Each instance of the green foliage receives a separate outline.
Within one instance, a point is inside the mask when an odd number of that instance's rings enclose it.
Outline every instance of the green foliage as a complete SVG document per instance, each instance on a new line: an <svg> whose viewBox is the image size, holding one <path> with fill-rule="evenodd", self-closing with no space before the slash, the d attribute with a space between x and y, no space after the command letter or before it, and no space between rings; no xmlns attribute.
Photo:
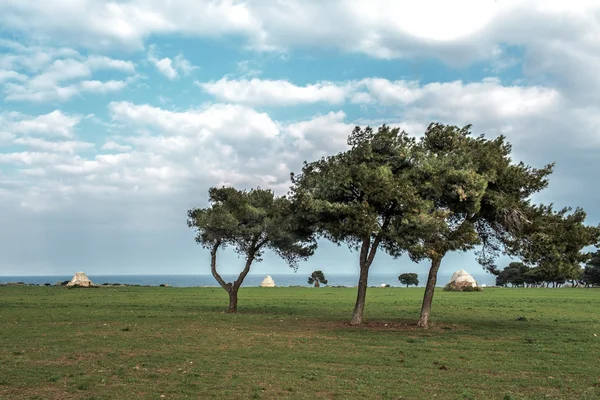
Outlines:
<svg viewBox="0 0 600 400"><path fill-rule="evenodd" d="M536 279L532 273L532 269L523 263L521 262L511 262L508 266L501 271L496 277L496 286L505 286L508 284L515 286L520 286L524 285L526 281L526 277L529 277L531 279Z"/></svg>
<svg viewBox="0 0 600 400"><path fill-rule="evenodd" d="M596 251L596 252L592 254L590 259L585 268L582 275L582 280L584 284L591 286L596 286L600 285L600 251Z"/></svg>
<svg viewBox="0 0 600 400"><path fill-rule="evenodd" d="M417 273L403 273L397 278L400 282L408 287L409 285L413 285L417 286L419 284L418 275Z"/></svg>
<svg viewBox="0 0 600 400"><path fill-rule="evenodd" d="M589 246L598 244L600 240L600 227L590 226L585 225L586 214L584 210L580 208L573 209L569 208L554 210L552 205L540 205L527 208L526 216L528 223L524 224L514 246L517 253L525 263L537 266L528 276L524 277L534 282L541 280L547 282L563 283L567 280L579 280L582 276L581 265L592 258L592 253L584 251Z"/></svg>
<svg viewBox="0 0 600 400"><path fill-rule="evenodd" d="M314 284L315 287L319 287L321 283L322 284L326 284L329 282L328 281L325 277L324 273L320 270L317 270L312 273L310 277L308 277L308 284Z"/></svg>
<svg viewBox="0 0 600 400"><path fill-rule="evenodd" d="M196 241L209 249L218 244L219 248L232 247L236 252L259 262L265 249L270 249L287 261L291 267L296 268L297 262L312 255L316 247L311 232L296 222L292 212L290 202L284 197L275 197L272 191L258 188L248 191L227 187L209 189L209 196L210 206L202 209L192 209L188 211L188 226L194 228L197 232Z"/></svg>
<svg viewBox="0 0 600 400"><path fill-rule="evenodd" d="M507 246L512 245L521 225L525 223L524 210L528 205L530 196L547 186L547 177L552 171L552 164L538 170L522 163L514 164L510 156L512 148L503 136L487 140L483 135L476 137L472 136L469 125L462 128L435 123L428 127L419 143L420 159L415 177L420 182L419 195L432 206L411 229L417 237L416 244L411 250L412 259L430 258L442 258L447 252L468 250L477 245L481 245L478 255L479 262L489 270L494 270L494 258L502 251L508 251Z"/></svg>
<svg viewBox="0 0 600 400"><path fill-rule="evenodd" d="M422 204L411 176L415 158L414 149L415 141L404 132L383 125L375 132L369 127L362 129L356 127L348 139L350 150L309 163L305 163L301 174L296 175L292 174L292 192L297 211L308 225L314 225L320 235L338 244L345 243L351 248L358 249L364 244L365 239L377 244L384 243L389 253L396 256L403 252L402 241L403 237L400 233L407 215L417 213Z"/></svg>

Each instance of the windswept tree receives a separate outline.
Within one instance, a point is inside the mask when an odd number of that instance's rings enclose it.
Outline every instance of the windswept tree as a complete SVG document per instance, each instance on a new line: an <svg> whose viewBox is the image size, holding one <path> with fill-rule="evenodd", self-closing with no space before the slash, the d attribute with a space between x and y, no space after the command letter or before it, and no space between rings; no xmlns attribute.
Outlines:
<svg viewBox="0 0 600 400"><path fill-rule="evenodd" d="M211 273L217 281L229 294L229 303L228 312L237 313L238 291L254 262L260 262L264 251L268 249L273 251L285 260L292 268L296 268L298 261L303 260L313 254L316 247L312 232L297 223L292 212L290 202L284 197L275 197L272 191L258 188L248 191L244 191L229 187L209 189L210 207L188 210L188 226L196 230L196 241L210 251L211 261ZM219 250L230 247L245 258L245 264L237 279L233 282L225 282L217 270L217 254Z"/></svg>
<svg viewBox="0 0 600 400"><path fill-rule="evenodd" d="M418 275L417 273L402 273L398 278L399 281L407 287L411 285L417 286L419 284Z"/></svg>
<svg viewBox="0 0 600 400"><path fill-rule="evenodd" d="M405 133L384 125L376 131L369 127L363 129L356 127L348 138L349 150L304 165L301 174L292 176L292 198L299 216L308 225L313 226L321 236L339 245L343 243L359 252L359 277L357 298L350 324L361 324L363 320L369 269L379 248L383 248L393 256L399 255L404 247L400 233L405 220L418 213L421 207L421 199L413 186L415 181L410 177L413 163L415 141Z"/></svg>
<svg viewBox="0 0 600 400"><path fill-rule="evenodd" d="M327 284L328 280L326 279L324 274L321 270L317 270L312 273L310 277L308 277L308 284L314 284L314 287L320 287L320 284Z"/></svg>
<svg viewBox="0 0 600 400"><path fill-rule="evenodd" d="M537 170L522 163L514 164L510 157L512 149L503 136L490 140L481 136L472 138L469 125L462 128L434 123L429 125L419 144L420 152L419 162L415 171L420 196L431 203L430 208L412 228L415 241L410 250L410 255L414 260L429 259L431 263L418 326L428 327L437 276L443 257L449 252L470 250L479 245L484 245L478 259L486 267L492 269L494 256L505 247L509 238L513 238L524 221L523 215L532 194L546 187L547 183L546 176L552 172L552 164Z"/></svg>

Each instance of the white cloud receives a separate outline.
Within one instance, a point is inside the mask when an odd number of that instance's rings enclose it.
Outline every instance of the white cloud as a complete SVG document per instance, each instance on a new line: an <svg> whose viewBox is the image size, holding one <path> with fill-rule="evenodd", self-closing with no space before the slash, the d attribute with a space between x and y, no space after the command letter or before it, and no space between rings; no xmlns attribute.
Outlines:
<svg viewBox="0 0 600 400"><path fill-rule="evenodd" d="M153 61L155 65L159 72L160 72L169 79L173 80L174 79L178 77L178 72L173 68L171 59L167 57L166 57L159 60L157 59Z"/></svg>
<svg viewBox="0 0 600 400"><path fill-rule="evenodd" d="M71 43L75 42L79 44L95 48L103 48L114 45L140 49L143 47L143 39L154 34L173 34L184 32L212 36L233 33L240 33L258 30L258 22L250 14L247 5L231 1L192 1L178 0L168 3L152 0L135 0L124 3L106 2L91 0L56 0L45 2L12 2L8 0L0 0L0 7L4 10L0 17L0 22L7 29L26 31L33 31L34 35L43 35ZM63 11L56 14L57 8Z"/></svg>
<svg viewBox="0 0 600 400"><path fill-rule="evenodd" d="M24 75L11 70L0 70L0 83L10 80L23 81L27 79L28 78Z"/></svg>
<svg viewBox="0 0 600 400"><path fill-rule="evenodd" d="M245 35L249 47L260 50L282 50L311 47L361 53L380 58L437 58L452 64L464 64L477 60L488 60L493 70L513 63L514 58L510 53L498 54L499 45L521 49L525 57L524 70L534 79L545 74L557 81L561 88L585 99L597 98L600 80L595 72L600 66L600 51L597 45L600 28L595 16L600 10L600 3L594 0L577 0L566 2L558 0L458 0L449 5L431 6L433 0L421 2L392 2L385 0L334 0L326 2L314 0L293 0L273 3L256 0L242 2L205 0L201 1L181 0L166 2L151 0L133 0L123 3L109 3L92 0L57 0L42 2L0 0L2 11L0 22L5 29L25 32L34 37L42 37L89 48L124 47L128 49L142 49L146 38L155 35L181 34L209 37L228 35ZM173 80L180 72L189 71L188 65L167 57L156 60L163 74ZM42 51L29 54L28 62L32 69L48 63L49 55ZM25 63L9 56L0 56L0 68L11 70L10 64ZM5 47L21 52L18 44L6 40ZM457 37L461 29L466 36ZM56 13L56 9L69 11Z"/></svg>
<svg viewBox="0 0 600 400"><path fill-rule="evenodd" d="M441 83L436 82L421 86L416 82L397 81L393 82L382 79L366 79L361 82L366 88L370 97L380 104L390 106L399 106L413 105L422 115L435 110L437 115L448 118L452 116L467 119L479 119L483 113L486 117L493 115L499 118L511 118L538 114L558 104L560 97L558 90L541 87L503 86L497 78L487 78L480 82L464 83L460 81Z"/></svg>
<svg viewBox="0 0 600 400"><path fill-rule="evenodd" d="M53 153L41 152L16 152L12 153L0 153L0 163L5 163L21 165L40 165L44 166L55 164L61 160L61 156Z"/></svg>
<svg viewBox="0 0 600 400"><path fill-rule="evenodd" d="M268 80L254 79L230 80L225 77L217 81L202 83L196 81L197 85L220 100L230 102L236 102L253 105L261 105L282 106L322 102L333 104L339 104L344 102L346 97L351 89L350 85L338 84L331 82L320 82L303 86L296 85L284 80Z"/></svg>
<svg viewBox="0 0 600 400"><path fill-rule="evenodd" d="M79 94L79 91L76 85L45 87L47 88L33 88L27 85L7 84L5 86L5 100L10 101L19 101L44 102L58 101L61 102L66 101Z"/></svg>
<svg viewBox="0 0 600 400"><path fill-rule="evenodd" d="M183 54L179 54L175 57L174 64L175 68L181 71L186 75L188 75L195 70L199 68L198 67L191 64L191 62L184 57Z"/></svg>
<svg viewBox="0 0 600 400"><path fill-rule="evenodd" d="M77 141L49 141L37 138L18 138L13 141L16 144L22 145L43 151L52 152L74 154L82 150L86 150L94 148L94 144L93 143Z"/></svg>
<svg viewBox="0 0 600 400"><path fill-rule="evenodd" d="M130 61L120 60L98 55L82 56L75 50L63 48L41 47L29 47L9 42L5 45L16 52L0 55L0 68L13 68L21 71L5 69L0 69L0 84L4 83L5 100L12 101L31 101L35 102L66 101L84 92L93 93L105 93L121 90L127 86L136 76L130 76L124 80L113 79L106 82L91 78L96 70L109 69L129 74L135 72L135 65Z"/></svg>
<svg viewBox="0 0 600 400"><path fill-rule="evenodd" d="M102 150L112 150L122 152L128 152L132 150L132 146L122 145L117 143L113 141L108 141L102 146Z"/></svg>
<svg viewBox="0 0 600 400"><path fill-rule="evenodd" d="M73 137L73 131L76 125L81 121L81 117L76 115L68 115L59 110L35 117L31 117L16 113L10 113L0 114L0 128L8 132L19 135L32 135L54 136L68 138Z"/></svg>
<svg viewBox="0 0 600 400"><path fill-rule="evenodd" d="M220 100L258 106L286 106L322 102L333 104L341 104L348 100L354 103L372 105L379 107L388 107L394 110L402 110L410 104L424 113L432 112L431 107L438 107L437 114L445 117L452 116L470 118L477 118L483 113L491 113L500 118L511 118L539 113L557 104L561 96L557 90L538 86L504 86L497 78L487 78L479 82L464 83L459 81L421 85L416 81L391 81L380 78L366 78L359 81L333 82L322 82L300 86L287 81L251 79L231 80L225 77L218 81L196 84Z"/></svg>
<svg viewBox="0 0 600 400"><path fill-rule="evenodd" d="M107 93L112 92L119 91L127 86L127 82L125 81L112 80L103 82L96 80L92 80L90 81L81 81L80 86L81 90L90 92L99 93Z"/></svg>
<svg viewBox="0 0 600 400"><path fill-rule="evenodd" d="M135 73L135 66L133 62L129 61L114 59L104 56L96 56L94 55L87 58L85 62L89 67L95 70L98 69L112 69L119 70L130 73Z"/></svg>
<svg viewBox="0 0 600 400"><path fill-rule="evenodd" d="M179 71L185 75L189 75L194 70L198 68L190 63L180 52L173 61L170 57L159 58L156 47L154 44L150 46L148 54L148 60L154 64L158 71L170 80L176 79L179 75Z"/></svg>
<svg viewBox="0 0 600 400"><path fill-rule="evenodd" d="M191 110L180 112L170 111L147 105L138 105L128 102L110 102L109 109L113 119L142 127L156 128L165 133L179 133L195 135L201 138L213 136L215 131L219 131L218 138L230 138L237 139L257 137L275 137L279 131L267 113L261 113L245 106L225 104L215 104L203 109Z"/></svg>

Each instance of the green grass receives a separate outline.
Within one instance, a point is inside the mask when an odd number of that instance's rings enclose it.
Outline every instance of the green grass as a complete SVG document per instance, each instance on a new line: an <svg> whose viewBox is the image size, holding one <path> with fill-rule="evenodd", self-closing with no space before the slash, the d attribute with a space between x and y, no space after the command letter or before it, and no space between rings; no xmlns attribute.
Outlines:
<svg viewBox="0 0 600 400"><path fill-rule="evenodd" d="M0 287L0 399L161 399L221 399L354 399L600 399L600 290L561 289L487 289L481 293L436 292L432 317L435 326L427 330L415 329L423 289L378 288L368 289L365 327L347 326L355 298L355 289L327 288L242 288L238 315L223 314L227 304L226 292L217 288L133 288L69 289L54 287Z"/></svg>

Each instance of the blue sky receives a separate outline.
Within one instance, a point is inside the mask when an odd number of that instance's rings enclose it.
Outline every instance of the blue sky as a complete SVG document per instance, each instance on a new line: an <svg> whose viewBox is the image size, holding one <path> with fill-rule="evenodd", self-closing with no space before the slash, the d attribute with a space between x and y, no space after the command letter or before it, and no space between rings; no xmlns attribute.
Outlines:
<svg viewBox="0 0 600 400"><path fill-rule="evenodd" d="M476 0L401 2L378 0L289 0L282 2L259 0L175 0L168 2L156 0L103 1L93 0L0 1L0 227L0 275L71 274L80 269L91 275L208 273L208 253L194 243L194 234L186 225L186 209L205 206L209 186L267 187L282 195L289 189L289 172L300 170L302 162L344 150L346 137L355 125L393 125L419 136L430 122L473 126L473 132L491 137L504 133L512 144L515 158L537 167L556 161L549 188L535 197L536 201L586 208L590 225L600 222L600 190L596 184L600 137L600 8L598 1ZM319 268L332 273L357 272L357 254L323 241L315 256L300 266L299 274ZM372 272L420 271L426 266L413 264L407 259L393 260L380 252L375 261ZM475 273L481 270L471 253L449 255L442 266L442 273L464 268ZM257 273L280 273L289 271L283 262L269 254L253 269ZM234 254L226 253L219 259L225 273L238 272L242 262Z"/></svg>

